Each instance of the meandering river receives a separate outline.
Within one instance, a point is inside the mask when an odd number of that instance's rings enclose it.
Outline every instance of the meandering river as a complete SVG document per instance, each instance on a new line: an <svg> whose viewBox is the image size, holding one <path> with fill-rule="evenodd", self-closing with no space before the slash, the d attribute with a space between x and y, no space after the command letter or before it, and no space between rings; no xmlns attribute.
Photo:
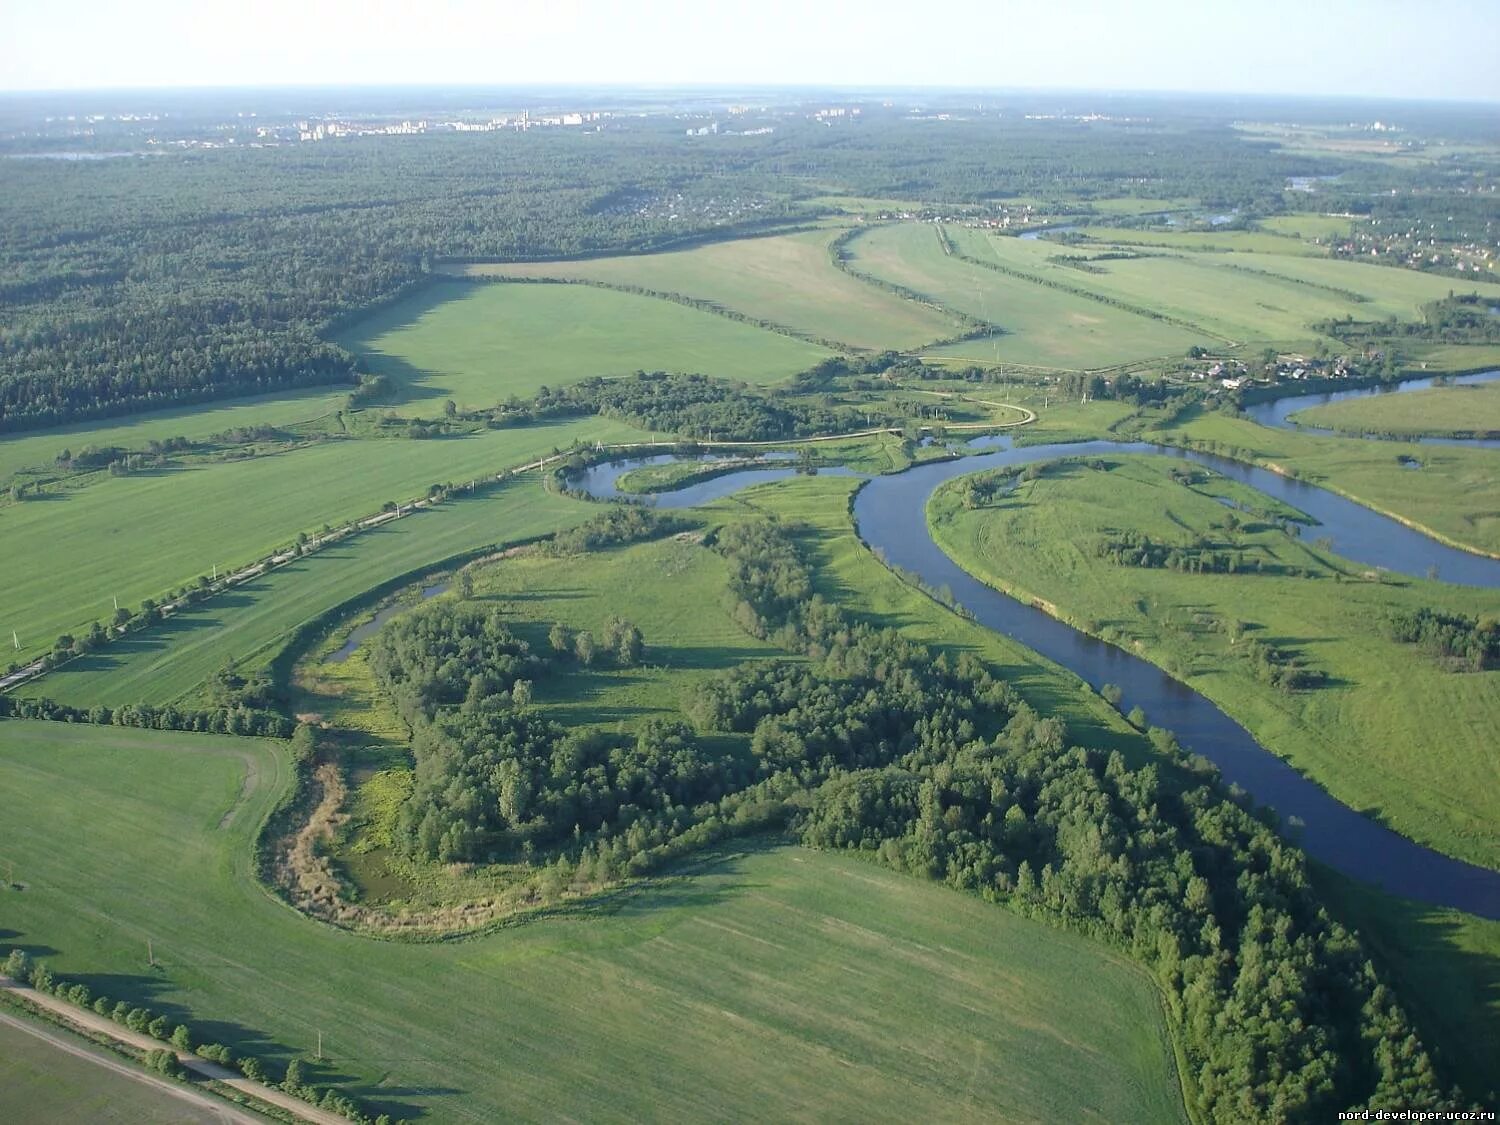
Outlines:
<svg viewBox="0 0 1500 1125"><path fill-rule="evenodd" d="M1314 434L1345 436L1331 429L1300 424L1289 419L1291 415L1317 407L1355 399L1430 389L1439 385L1439 377L1404 381L1396 384L1301 396L1287 396L1245 407L1245 416L1258 423L1269 427ZM1500 448L1500 439L1441 437L1393 438L1423 444ZM1500 370L1467 375L1446 377L1445 385L1474 385L1500 380ZM1361 435L1365 437L1379 437L1384 435Z"/></svg>
<svg viewBox="0 0 1500 1125"><path fill-rule="evenodd" d="M1387 517L1321 488L1220 457L1148 444L1101 441L1012 448L1008 439L989 439L993 452L919 465L902 473L869 478L859 491L853 508L858 534L866 544L933 587L946 586L980 624L999 631L1073 671L1096 690L1108 682L1122 687L1125 707L1140 706L1153 724L1173 731L1182 745L1214 762L1228 782L1235 783L1296 827L1297 839L1310 855L1349 875L1410 898L1500 920L1500 873L1449 857L1411 841L1346 806L1263 747L1212 702L1148 662L1080 632L1041 611L1010 598L970 576L938 547L927 530L926 503L945 481L987 469L1019 466L1069 456L1152 453L1192 460L1266 493L1315 518L1320 526L1308 533L1330 539L1334 552L1354 561L1418 577L1435 570L1444 581L1500 589L1500 561L1448 547ZM747 469L648 498L658 506L676 508L697 506L756 484L794 476L794 468ZM664 460L652 458L595 466L576 482L595 496L615 495L614 482L630 469Z"/></svg>

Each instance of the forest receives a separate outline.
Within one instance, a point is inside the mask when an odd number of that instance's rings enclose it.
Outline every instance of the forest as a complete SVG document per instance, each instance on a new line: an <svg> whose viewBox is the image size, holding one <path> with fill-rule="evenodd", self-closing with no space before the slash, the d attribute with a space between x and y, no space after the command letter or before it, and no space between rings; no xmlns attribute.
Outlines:
<svg viewBox="0 0 1500 1125"><path fill-rule="evenodd" d="M1269 152L1220 125L1191 120L1144 127L1039 125L995 116L928 130L921 122L873 117L857 130L834 133L797 123L732 147L691 145L653 118L585 137L553 133L353 140L333 147L197 150L155 159L10 162L0 218L9 234L0 250L0 432L315 384L357 384L354 357L321 339L323 333L422 284L440 259L542 259L663 248L705 237L731 237L815 216L810 181L836 180L856 195L928 198L981 209L1016 195L1087 199L1096 195L1199 196L1217 206L1276 206L1285 176L1328 171L1328 162Z"/></svg>
<svg viewBox="0 0 1500 1125"><path fill-rule="evenodd" d="M438 603L399 619L381 634L371 663L415 730L416 783L400 816L402 844L414 854L448 860L523 857L602 879L644 872L715 839L779 824L809 846L848 850L1105 939L1148 966L1166 990L1196 1090L1210 1120L1232 1122L1314 1117L1353 1105L1377 1108L1449 1106L1419 1039L1358 941L1319 906L1301 853L1277 834L1269 816L1230 796L1212 774L1178 751L1168 731L1150 732L1161 755L1149 765L1129 765L1120 753L1071 748L1063 722L1038 714L972 656L939 656L893 631L861 623L818 594L794 524L754 517L719 528L710 543L730 564L728 595L738 625L797 657L743 663L704 682L685 705L687 722L652 722L632 733L564 729L514 691L522 677L583 673L563 636L547 659L527 651L493 609ZM740 751L698 732L740 736Z"/></svg>

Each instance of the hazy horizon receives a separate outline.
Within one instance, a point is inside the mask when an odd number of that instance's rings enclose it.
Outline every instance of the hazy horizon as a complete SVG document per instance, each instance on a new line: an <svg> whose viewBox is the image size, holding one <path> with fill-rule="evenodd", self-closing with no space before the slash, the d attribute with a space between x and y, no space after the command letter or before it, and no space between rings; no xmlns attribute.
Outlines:
<svg viewBox="0 0 1500 1125"><path fill-rule="evenodd" d="M1033 4L957 0L929 16L887 1L809 5L770 0L748 11L674 1L623 6L592 0L562 0L546 9L517 11L467 0L418 5L404 0L308 4L270 0L251 9L226 10L175 0L145 0L124 9L95 0L60 0L47 5L8 5L0 16L0 91L10 94L168 90L397 88L834 89L1054 92L1485 102L1500 101L1500 74L1490 61L1500 34L1500 11L1483 0L1434 0L1420 5L1394 0L1268 0L1256 5L1211 5L1181 0L1141 0L1128 8L1083 0Z"/></svg>

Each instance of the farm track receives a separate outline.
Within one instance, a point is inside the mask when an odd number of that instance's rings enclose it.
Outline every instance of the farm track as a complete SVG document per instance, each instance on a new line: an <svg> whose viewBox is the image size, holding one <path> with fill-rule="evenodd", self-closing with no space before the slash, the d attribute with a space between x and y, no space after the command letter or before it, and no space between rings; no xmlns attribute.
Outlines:
<svg viewBox="0 0 1500 1125"><path fill-rule="evenodd" d="M287 1112L298 1119L321 1125L348 1125L348 1119L301 1101L268 1084L253 1081L222 1065L173 1049L179 1063L199 1076L218 1082ZM24 987L7 977L0 976L0 988L35 1005L68 1024L103 1035L127 1047L143 1051L171 1048L159 1041L127 1029L104 1017L30 988ZM184 1096L195 1096L178 1084L162 1079L155 1079L146 1072L121 1064L118 1071ZM203 1103L224 1111L226 1120L258 1124L263 1119L235 1109L231 1104L212 1100L203 1095L196 1095ZM0 1014L7 1022L50 1039L38 1029ZM76 1054L108 1065L107 1061L77 1049ZM65 1041L54 1040L62 1047Z"/></svg>
<svg viewBox="0 0 1500 1125"><path fill-rule="evenodd" d="M199 1093L181 1084L155 1075L136 1066L112 1059L45 1029L31 1021L0 1012L0 1023L38 1039L59 1050L129 1079L154 1088L213 1114L216 1119L236 1125L260 1125L265 1119L250 1114L223 1100Z"/></svg>

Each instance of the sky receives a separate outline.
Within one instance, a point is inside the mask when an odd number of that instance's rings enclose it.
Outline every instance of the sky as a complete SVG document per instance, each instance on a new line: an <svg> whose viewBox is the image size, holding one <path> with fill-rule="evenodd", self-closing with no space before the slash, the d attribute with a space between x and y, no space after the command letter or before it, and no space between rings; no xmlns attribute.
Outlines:
<svg viewBox="0 0 1500 1125"><path fill-rule="evenodd" d="M712 0L254 0L0 0L0 90L48 90L186 86L535 84L926 86L1182 91L1500 100L1500 0L946 0L925 4L887 0L768 0L731 4Z"/></svg>

